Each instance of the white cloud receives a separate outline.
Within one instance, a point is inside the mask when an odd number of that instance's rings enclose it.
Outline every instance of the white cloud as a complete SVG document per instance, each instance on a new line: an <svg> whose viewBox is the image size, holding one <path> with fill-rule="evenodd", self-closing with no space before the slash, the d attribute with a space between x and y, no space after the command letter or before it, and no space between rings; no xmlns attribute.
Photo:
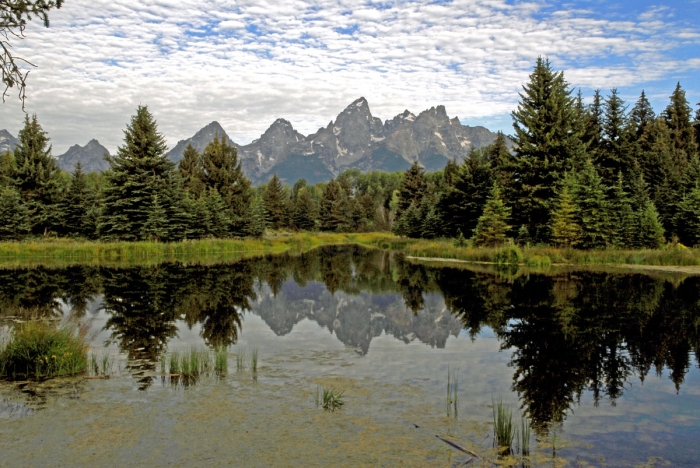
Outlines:
<svg viewBox="0 0 700 468"><path fill-rule="evenodd" d="M236 142L247 143L256 138L278 117L288 118L301 133L312 133L360 95L368 98L374 114L386 120L408 108L415 112L444 103L449 113L473 122L482 118L496 121L515 107L521 85L525 82L538 55L548 55L557 69L564 69L572 85L590 87L632 86L676 73L700 69L697 58L665 58L664 53L684 45L700 43L697 33L667 23L669 11L653 10L635 20L601 19L584 10L559 11L541 2L508 3L504 0L459 0L438 4L425 0L391 2L391 7L380 9L351 0L317 0L278 2L255 0L93 0L87 3L73 0L51 15L51 29L31 23L25 41L15 43L17 53L40 65L30 73L27 110L35 113L52 138L57 155L73 144L96 138L113 152L122 139L122 131L138 104L148 104L171 146L213 120L218 120ZM19 104L13 97L1 107L0 126L16 134L23 120Z"/></svg>

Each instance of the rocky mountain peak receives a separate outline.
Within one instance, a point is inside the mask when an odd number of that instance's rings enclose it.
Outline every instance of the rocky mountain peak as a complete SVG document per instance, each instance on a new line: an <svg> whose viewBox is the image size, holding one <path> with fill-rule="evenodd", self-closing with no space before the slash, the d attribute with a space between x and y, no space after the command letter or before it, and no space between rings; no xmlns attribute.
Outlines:
<svg viewBox="0 0 700 468"><path fill-rule="evenodd" d="M13 150L21 142L11 134L7 130L3 129L4 130L0 130L0 154L2 154Z"/></svg>
<svg viewBox="0 0 700 468"><path fill-rule="evenodd" d="M92 138L84 147L77 144L70 147L67 152L57 157L57 162L60 168L67 172L73 172L79 162L84 172L101 172L109 169L109 163L104 159L105 155L109 155L109 151L96 140Z"/></svg>

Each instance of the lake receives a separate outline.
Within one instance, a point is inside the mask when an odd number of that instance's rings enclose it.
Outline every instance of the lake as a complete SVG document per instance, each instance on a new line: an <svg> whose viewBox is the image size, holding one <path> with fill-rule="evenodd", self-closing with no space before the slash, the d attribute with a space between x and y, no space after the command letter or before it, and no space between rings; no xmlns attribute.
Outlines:
<svg viewBox="0 0 700 468"><path fill-rule="evenodd" d="M114 267L0 269L0 326L5 337L16 323L33 318L80 322L89 328L92 355L108 358L110 379L60 378L41 382L0 382L0 466L85 465L97 466L188 465L217 466L459 466L472 457L444 442L445 439L494 461L500 456L493 447L493 405L501 402L512 411L516 428L521 428L521 417L531 429L531 456L501 456L501 462L521 466L700 466L700 382L697 355L700 344L700 276L551 268L545 271L499 270L483 265L418 264L396 253L350 246L320 248L300 255L286 254L212 265L178 264ZM162 363L175 353L226 347L229 369L223 376L210 371L191 381L163 372ZM343 393L343 408L332 413L319 407L317 393L323 386ZM471 466L493 465L474 458ZM448 373L453 392L448 401ZM255 372L250 357L258 354Z"/></svg>

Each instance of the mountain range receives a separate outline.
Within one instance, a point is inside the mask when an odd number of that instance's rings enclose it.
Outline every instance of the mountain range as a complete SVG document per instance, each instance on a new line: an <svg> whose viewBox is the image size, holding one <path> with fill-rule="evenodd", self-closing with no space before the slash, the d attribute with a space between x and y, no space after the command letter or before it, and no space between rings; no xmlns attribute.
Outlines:
<svg viewBox="0 0 700 468"><path fill-rule="evenodd" d="M187 145L191 144L201 152L217 134L238 150L243 170L254 184L265 182L274 174L290 184L303 177L311 184L328 180L344 170L354 168L364 171L403 171L416 160L428 171L441 170L450 159L463 160L470 151L493 143L498 135L481 126L474 127L462 125L457 117L449 118L444 106L433 107L416 115L407 110L390 120L383 121L372 115L366 98L360 98L348 106L330 123L307 137L295 130L289 121L279 118L257 139L244 146L232 141L220 124L214 120L189 138L178 142L166 155L174 163L180 160ZM79 160L86 171L103 171L109 167L104 158L108 151L94 139L85 146L75 145L56 159L63 170L72 171ZM0 153L12 148L19 142L8 132L0 129Z"/></svg>

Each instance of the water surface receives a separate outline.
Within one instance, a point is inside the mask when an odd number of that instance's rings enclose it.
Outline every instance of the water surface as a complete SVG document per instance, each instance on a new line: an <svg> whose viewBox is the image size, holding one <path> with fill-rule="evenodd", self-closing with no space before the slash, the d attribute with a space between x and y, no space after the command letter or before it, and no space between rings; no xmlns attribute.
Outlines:
<svg viewBox="0 0 700 468"><path fill-rule="evenodd" d="M173 264L124 268L74 267L63 269L0 270L0 324L6 331L19 321L37 317L89 323L93 351L115 356L112 378L98 381L79 378L0 384L0 466L64 464L307 466L450 466L468 458L435 438L439 434L491 458L491 403L500 399L530 419L533 430L533 466L570 464L576 466L700 465L700 393L697 353L700 342L700 278L586 271L519 272L416 264L388 252L352 247L326 247L301 255L281 255L212 266ZM229 348L229 373L225 377L207 376L191 386L160 375L159 357L193 347ZM329 414L316 407L314 397L318 384L345 390L345 408ZM448 414L445 404L448 367L458 372L459 394L458 415ZM261 367L254 376L249 368L237 372L235 354L258 347Z"/></svg>

